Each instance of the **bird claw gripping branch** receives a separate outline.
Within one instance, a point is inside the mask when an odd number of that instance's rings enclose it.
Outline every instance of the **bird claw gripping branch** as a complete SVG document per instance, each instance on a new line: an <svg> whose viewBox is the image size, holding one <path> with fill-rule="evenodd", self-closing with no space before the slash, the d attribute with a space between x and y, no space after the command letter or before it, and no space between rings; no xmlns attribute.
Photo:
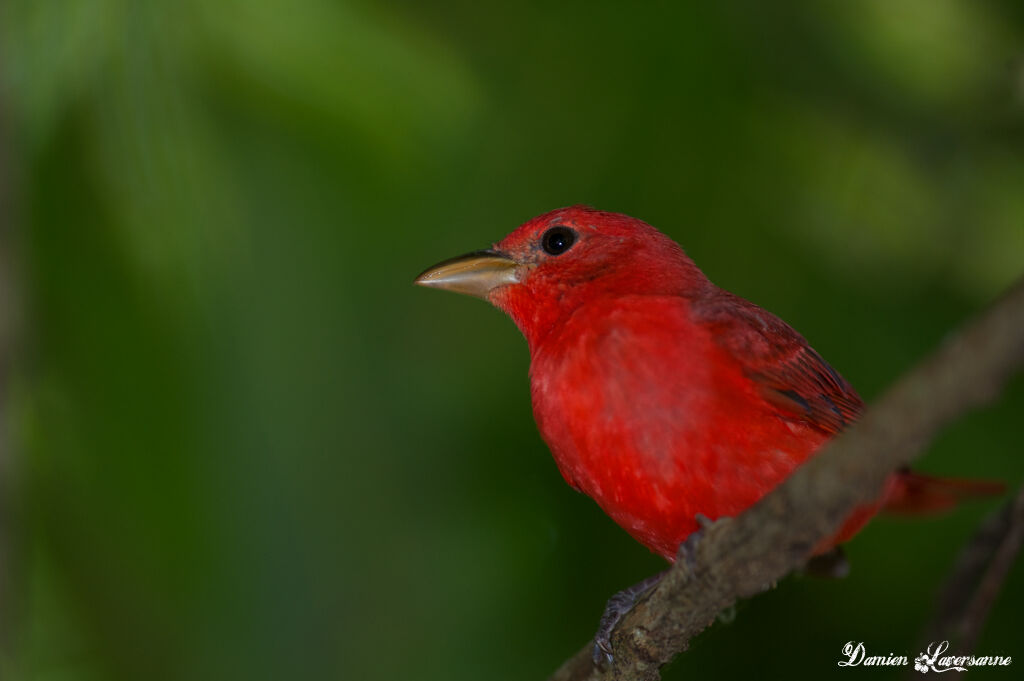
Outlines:
<svg viewBox="0 0 1024 681"><path fill-rule="evenodd" d="M607 602L594 638L593 660L596 665L600 665L604 663L610 664L613 660L611 641L611 636L621 619L630 611L640 598L655 588L668 571L662 571L635 584L613 595Z"/></svg>

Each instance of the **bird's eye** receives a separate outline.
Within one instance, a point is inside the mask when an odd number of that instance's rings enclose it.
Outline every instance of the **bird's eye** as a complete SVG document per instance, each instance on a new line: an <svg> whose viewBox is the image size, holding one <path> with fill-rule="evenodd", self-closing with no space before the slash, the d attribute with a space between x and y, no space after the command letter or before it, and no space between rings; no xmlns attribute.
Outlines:
<svg viewBox="0 0 1024 681"><path fill-rule="evenodd" d="M574 243L576 239L576 233L570 228L563 226L556 226L546 231L543 236L541 245L544 251L549 254L557 256L568 250Z"/></svg>

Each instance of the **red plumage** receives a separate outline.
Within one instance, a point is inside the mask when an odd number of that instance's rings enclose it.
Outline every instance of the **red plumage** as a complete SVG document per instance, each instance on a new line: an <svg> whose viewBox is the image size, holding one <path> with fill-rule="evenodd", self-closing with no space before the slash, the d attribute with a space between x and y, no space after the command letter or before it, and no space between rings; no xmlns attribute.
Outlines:
<svg viewBox="0 0 1024 681"><path fill-rule="evenodd" d="M804 338L773 314L712 284L675 242L643 222L630 217L577 206L541 215L515 230L488 253L511 261L515 276L476 293L511 315L529 343L533 410L540 431L568 484L592 497L611 518L653 551L672 561L681 542L698 528L697 515L713 518L737 515L764 496L862 411L862 401L852 387L810 347ZM836 536L819 547L822 551L849 538L882 506L890 503L902 510L944 508L962 496L998 492L993 484L942 480L900 472L891 478L883 499L852 514ZM422 275L420 283L437 286L428 280L441 266Z"/></svg>

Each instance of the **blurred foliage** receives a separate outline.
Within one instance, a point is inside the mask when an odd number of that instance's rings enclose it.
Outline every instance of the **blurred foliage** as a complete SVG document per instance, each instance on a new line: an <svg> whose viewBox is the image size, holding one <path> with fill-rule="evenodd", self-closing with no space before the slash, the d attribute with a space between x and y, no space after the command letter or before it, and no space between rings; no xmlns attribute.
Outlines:
<svg viewBox="0 0 1024 681"><path fill-rule="evenodd" d="M869 398L1024 270L1024 5L1017 1L907 0L770 3L416 3L111 0L9 0L0 10L0 88L16 249L25 302L10 422L17 440L13 591L0 679L55 681L115 679L541 679L592 634L606 596L662 567L586 500L564 486L532 424L525 345L509 322L480 303L412 288L411 277L437 260L485 245L535 214L576 201L637 215L675 237L715 281L787 318ZM879 519L850 545L854 573L841 583L791 578L697 640L664 678L821 677L834 669L844 642L863 639L871 651L913 655L938 587L960 545L995 501L922 522ZM927 471L1022 481L1019 431L1024 385L1016 379L1001 403L954 426L920 463ZM1024 569L1015 569L979 648L1024 659L1016 613L1024 601Z"/></svg>

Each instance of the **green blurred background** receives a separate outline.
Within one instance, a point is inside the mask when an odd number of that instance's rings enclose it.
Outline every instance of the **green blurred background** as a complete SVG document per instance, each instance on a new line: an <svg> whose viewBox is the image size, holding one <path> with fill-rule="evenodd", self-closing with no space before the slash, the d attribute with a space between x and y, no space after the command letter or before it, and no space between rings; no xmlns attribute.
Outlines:
<svg viewBox="0 0 1024 681"><path fill-rule="evenodd" d="M2 463L4 549L0 679L53 681L141 679L541 679L592 635L607 596L663 566L562 481L534 426L529 405L526 345L508 319L479 301L413 288L413 276L440 259L485 246L535 214L577 201L642 217L677 239L714 281L774 311L799 329L869 400L1024 270L1024 5L1017 0L862 0L857 2L563 3L249 1L9 0L0 11L0 103L5 262L2 338L14 357L3 417L14 449ZM862 639L872 653L914 654L940 585L962 543L998 500L925 521L879 519L848 546L854 571L840 583L790 578L696 640L664 678L903 677L908 670L836 670L842 644ZM1021 481L1024 380L1014 380L999 405L970 416L947 431L918 464L926 471ZM1016 656L1012 668L971 673L1007 679L1024 668L1024 568L1016 567L977 649Z"/></svg>

